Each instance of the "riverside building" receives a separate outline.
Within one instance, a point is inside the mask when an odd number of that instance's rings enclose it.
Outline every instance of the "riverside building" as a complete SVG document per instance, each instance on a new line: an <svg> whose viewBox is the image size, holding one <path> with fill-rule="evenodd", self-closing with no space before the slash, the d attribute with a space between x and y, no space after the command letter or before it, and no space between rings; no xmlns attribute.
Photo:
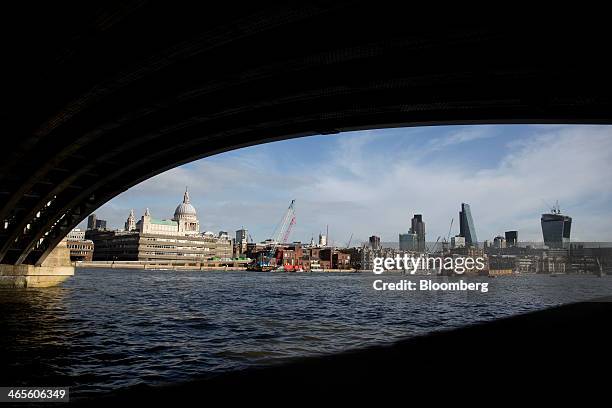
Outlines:
<svg viewBox="0 0 612 408"><path fill-rule="evenodd" d="M412 249L422 253L426 250L425 243L425 224L422 218L422 214L415 214L411 221L411 227L409 232L416 235L416 248Z"/></svg>
<svg viewBox="0 0 612 408"><path fill-rule="evenodd" d="M85 238L85 231L78 228L74 228L67 236L66 239L67 243L66 245L70 252L70 259L72 262L85 261L91 261L94 249L94 245L92 241Z"/></svg>
<svg viewBox="0 0 612 408"><path fill-rule="evenodd" d="M200 232L200 224L196 210L190 201L189 192L185 191L182 203L177 206L172 219L158 219L153 217L149 209L146 209L140 220L136 221L132 210L127 218L124 231L87 231L86 236L94 242L93 261L139 261L154 262L183 261L189 263L202 263L215 260L224 261L231 260L233 256L233 244L227 233Z"/></svg>
<svg viewBox="0 0 612 408"><path fill-rule="evenodd" d="M460 236L464 237L466 246L477 246L478 244L474 223L472 216L471 211L469 204L463 203L461 205L461 210L459 214L460 228Z"/></svg>
<svg viewBox="0 0 612 408"><path fill-rule="evenodd" d="M567 248L568 244L570 241L572 218L561 214L561 211L558 204L554 207L553 207L550 213L542 214L541 221L542 232L545 245L550 248Z"/></svg>

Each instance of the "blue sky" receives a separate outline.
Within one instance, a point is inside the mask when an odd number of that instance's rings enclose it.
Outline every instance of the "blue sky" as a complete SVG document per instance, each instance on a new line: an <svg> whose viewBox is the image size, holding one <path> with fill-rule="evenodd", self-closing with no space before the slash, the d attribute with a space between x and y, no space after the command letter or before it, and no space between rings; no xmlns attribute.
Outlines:
<svg viewBox="0 0 612 408"><path fill-rule="evenodd" d="M479 240L489 239L507 230L518 229L520 240L541 240L539 217L558 199L563 211L574 218L572 239L611 241L612 211L612 127L598 126L520 125L476 125L472 126L441 126L371 130L295 139L241 149L200 160L174 169L146 181L115 198L96 211L98 217L107 219L112 227L122 227L131 207L139 218L148 206L157 218L171 218L187 184L203 230L232 232L242 226L248 228L255 240L268 239L292 198L296 200L297 221L291 239L308 241L329 226L331 241L343 245L353 233L353 242L367 240L368 235L377 234L385 241L396 241L399 233L408 231L413 213L422 213L426 223L427 239L433 242L439 236L446 237L450 223L454 217L453 235L458 233L458 212L462 201L471 205Z"/></svg>

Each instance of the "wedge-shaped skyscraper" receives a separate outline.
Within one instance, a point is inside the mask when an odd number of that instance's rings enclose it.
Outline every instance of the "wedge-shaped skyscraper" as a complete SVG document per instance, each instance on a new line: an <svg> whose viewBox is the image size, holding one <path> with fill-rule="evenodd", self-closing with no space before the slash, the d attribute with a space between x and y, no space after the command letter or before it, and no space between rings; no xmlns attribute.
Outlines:
<svg viewBox="0 0 612 408"><path fill-rule="evenodd" d="M542 214L541 223L544 241L545 245L551 248L564 248L569 243L571 230L572 218L561 214L558 204L549 212L551 213Z"/></svg>
<svg viewBox="0 0 612 408"><path fill-rule="evenodd" d="M478 244L474 223L471 212L469 204L463 203L461 205L461 210L459 214L460 224L460 236L465 237L465 244L468 246L477 246Z"/></svg>

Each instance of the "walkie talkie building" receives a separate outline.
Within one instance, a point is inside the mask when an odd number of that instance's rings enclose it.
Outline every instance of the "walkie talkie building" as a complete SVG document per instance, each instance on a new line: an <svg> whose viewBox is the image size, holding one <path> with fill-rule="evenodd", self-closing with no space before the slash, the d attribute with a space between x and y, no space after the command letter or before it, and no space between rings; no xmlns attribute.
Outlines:
<svg viewBox="0 0 612 408"><path fill-rule="evenodd" d="M547 214L542 214L541 221L544 243L550 248L563 248L570 242L570 238L572 218L568 216L562 215L558 211L554 211Z"/></svg>

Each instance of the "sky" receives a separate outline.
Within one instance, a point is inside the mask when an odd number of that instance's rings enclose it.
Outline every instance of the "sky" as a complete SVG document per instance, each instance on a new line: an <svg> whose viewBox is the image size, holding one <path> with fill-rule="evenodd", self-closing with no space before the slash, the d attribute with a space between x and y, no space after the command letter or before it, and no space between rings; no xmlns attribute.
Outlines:
<svg viewBox="0 0 612 408"><path fill-rule="evenodd" d="M510 230L518 230L520 241L542 241L540 215L558 200L563 213L572 217L572 241L612 241L612 126L526 125L471 125L467 126L434 126L360 131L300 138L249 147L206 158L175 168L141 183L111 200L96 211L98 218L107 219L111 228L122 228L130 210L134 209L138 220L148 207L154 218L171 219L187 185L203 231L229 231L233 237L235 229L246 227L256 242L270 238L292 199L296 199L296 223L289 241L308 242L329 226L330 243L345 245L352 234L354 244L366 241L370 235L379 235L382 241L397 242L399 233L408 232L413 213L423 214L428 242L439 237L446 238L453 218L452 236L459 233L458 215L462 201L470 204L478 238L483 241Z"/></svg>

